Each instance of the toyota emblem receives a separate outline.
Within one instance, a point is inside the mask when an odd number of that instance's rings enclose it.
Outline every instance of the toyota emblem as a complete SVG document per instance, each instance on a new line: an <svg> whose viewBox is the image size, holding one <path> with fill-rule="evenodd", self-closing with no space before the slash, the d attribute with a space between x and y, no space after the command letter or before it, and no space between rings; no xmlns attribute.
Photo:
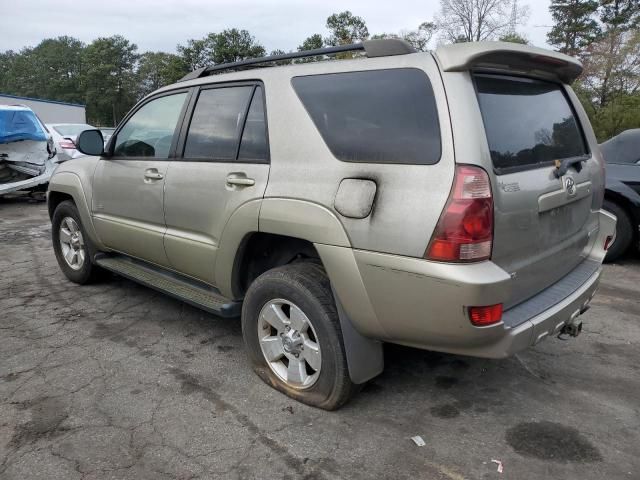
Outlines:
<svg viewBox="0 0 640 480"><path fill-rule="evenodd" d="M566 177L564 181L566 191L568 195L572 197L576 194L576 188L574 179L570 177Z"/></svg>

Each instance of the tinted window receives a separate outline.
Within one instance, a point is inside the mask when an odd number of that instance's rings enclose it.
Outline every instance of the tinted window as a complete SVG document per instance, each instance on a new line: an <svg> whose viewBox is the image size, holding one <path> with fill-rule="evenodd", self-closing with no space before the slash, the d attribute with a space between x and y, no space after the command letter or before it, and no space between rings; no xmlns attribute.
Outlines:
<svg viewBox="0 0 640 480"><path fill-rule="evenodd" d="M480 107L493 163L497 169L514 169L533 166L558 159L583 156L587 153L582 134L573 111L560 85L550 82L504 76L478 75L476 81Z"/></svg>
<svg viewBox="0 0 640 480"><path fill-rule="evenodd" d="M210 89L201 91L191 120L184 151L184 158L201 158L227 160L235 160L238 142L244 116L252 90L254 86L244 86Z"/></svg>
<svg viewBox="0 0 640 480"><path fill-rule="evenodd" d="M119 132L117 136L113 156L168 158L173 137L177 122L186 97L186 92L158 98L150 101L136 111Z"/></svg>
<svg viewBox="0 0 640 480"><path fill-rule="evenodd" d="M268 158L267 148L266 128L264 112L264 105L262 87L257 87L254 94L244 127L239 153L238 159L245 161L266 161Z"/></svg>
<svg viewBox="0 0 640 480"><path fill-rule="evenodd" d="M292 81L295 90L332 153L340 160L352 162L415 164L432 164L438 162L441 153L440 132L434 96L430 82L425 73L416 69L393 69L296 77Z"/></svg>

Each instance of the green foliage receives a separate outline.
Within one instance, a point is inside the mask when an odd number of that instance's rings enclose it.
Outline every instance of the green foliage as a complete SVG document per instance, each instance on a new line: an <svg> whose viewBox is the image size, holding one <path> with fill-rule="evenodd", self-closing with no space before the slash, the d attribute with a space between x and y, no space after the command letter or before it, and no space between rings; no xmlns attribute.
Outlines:
<svg viewBox="0 0 640 480"><path fill-rule="evenodd" d="M499 38L500 41L515 43L522 44L529 44L528 40L524 37L518 34L519 33L511 32L513 33L508 33L504 35Z"/></svg>
<svg viewBox="0 0 640 480"><path fill-rule="evenodd" d="M212 64L210 49L210 45L209 36L202 39L189 39L186 45L178 45L177 50L178 54L189 70L192 71Z"/></svg>
<svg viewBox="0 0 640 480"><path fill-rule="evenodd" d="M319 34L313 34L305 39L303 43L298 47L298 51L302 51L323 48L324 44L322 36Z"/></svg>
<svg viewBox="0 0 640 480"><path fill-rule="evenodd" d="M84 49L82 57L84 66L82 82L87 108L87 116L94 122L102 125L117 124L133 105L137 98L137 85L135 69L138 58L137 46L121 36L117 35L110 37L96 39Z"/></svg>
<svg viewBox="0 0 640 480"><path fill-rule="evenodd" d="M600 28L594 17L599 5L598 0L552 0L549 8L554 21L554 25L547 35L548 42L561 52L573 56L577 56L593 41L597 38L600 32Z"/></svg>
<svg viewBox="0 0 640 480"><path fill-rule="evenodd" d="M583 74L573 86L590 119L597 138L601 142L627 129L640 127L640 32L637 27L640 20L639 0L602 0L598 3L589 0L581 2L573 2L565 12L565 18L582 18L581 22L584 26L599 21L596 36L592 29L588 36L578 37L573 46L570 42L576 39L565 36L563 44L557 44L562 52L568 43L570 52L580 57L584 66ZM560 22L552 31L561 29L564 24ZM590 15L585 15L585 6L589 7Z"/></svg>
<svg viewBox="0 0 640 480"><path fill-rule="evenodd" d="M211 53L214 64L234 62L249 58L261 57L265 56L265 48L257 42L253 36L246 30L240 30L233 28L224 31L216 35L209 35L211 49Z"/></svg>
<svg viewBox="0 0 640 480"><path fill-rule="evenodd" d="M189 72L188 67L184 60L180 56L163 52L146 52L140 56L137 72L137 76L139 88L139 97L144 96L163 86L171 84L177 81Z"/></svg>
<svg viewBox="0 0 640 480"><path fill-rule="evenodd" d="M265 56L266 51L247 30L232 28L219 33L210 33L202 39L189 39L186 45L177 45L178 54L190 70L195 70L202 67L223 63L234 62L245 59Z"/></svg>
<svg viewBox="0 0 640 480"><path fill-rule="evenodd" d="M331 32L329 37L325 41L326 44L334 46L351 44L365 40L370 36L365 22L361 17L353 15L349 10L340 13L333 14L327 18L326 27Z"/></svg>

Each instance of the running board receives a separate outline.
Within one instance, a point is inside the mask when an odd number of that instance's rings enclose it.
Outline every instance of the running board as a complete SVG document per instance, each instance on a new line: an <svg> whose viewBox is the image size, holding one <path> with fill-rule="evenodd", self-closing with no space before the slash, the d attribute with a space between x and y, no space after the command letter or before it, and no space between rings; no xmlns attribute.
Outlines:
<svg viewBox="0 0 640 480"><path fill-rule="evenodd" d="M131 280L166 294L191 305L222 317L239 317L241 312L241 302L230 300L224 297L214 288L158 267L122 255L112 256L98 253L95 258L95 263L101 267Z"/></svg>

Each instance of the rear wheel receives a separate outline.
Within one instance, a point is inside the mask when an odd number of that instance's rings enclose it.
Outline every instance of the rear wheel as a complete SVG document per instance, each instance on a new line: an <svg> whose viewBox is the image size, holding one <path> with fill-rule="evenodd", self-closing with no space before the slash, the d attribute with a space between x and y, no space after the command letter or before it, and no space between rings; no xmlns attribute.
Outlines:
<svg viewBox="0 0 640 480"><path fill-rule="evenodd" d="M52 220L52 236L54 252L59 265L66 277L73 282L80 284L90 283L98 277L100 270L91 260L91 255L95 250L86 234L81 222L79 213L74 203L70 201L63 201L56 207Z"/></svg>
<svg viewBox="0 0 640 480"><path fill-rule="evenodd" d="M612 262L616 260L626 252L630 247L634 237L633 231L634 233L633 225L629 216L624 209L617 204L607 200L604 200L603 209L613 214L617 217L616 230L616 237L614 242L608 250L605 258L605 262Z"/></svg>
<svg viewBox="0 0 640 480"><path fill-rule="evenodd" d="M242 313L242 323L243 335L254 370L267 384L297 400L310 405L329 410L336 409L346 402L357 388L350 380L338 316L328 278L321 266L309 263L299 263L276 268L263 274L252 283L245 297Z"/></svg>

